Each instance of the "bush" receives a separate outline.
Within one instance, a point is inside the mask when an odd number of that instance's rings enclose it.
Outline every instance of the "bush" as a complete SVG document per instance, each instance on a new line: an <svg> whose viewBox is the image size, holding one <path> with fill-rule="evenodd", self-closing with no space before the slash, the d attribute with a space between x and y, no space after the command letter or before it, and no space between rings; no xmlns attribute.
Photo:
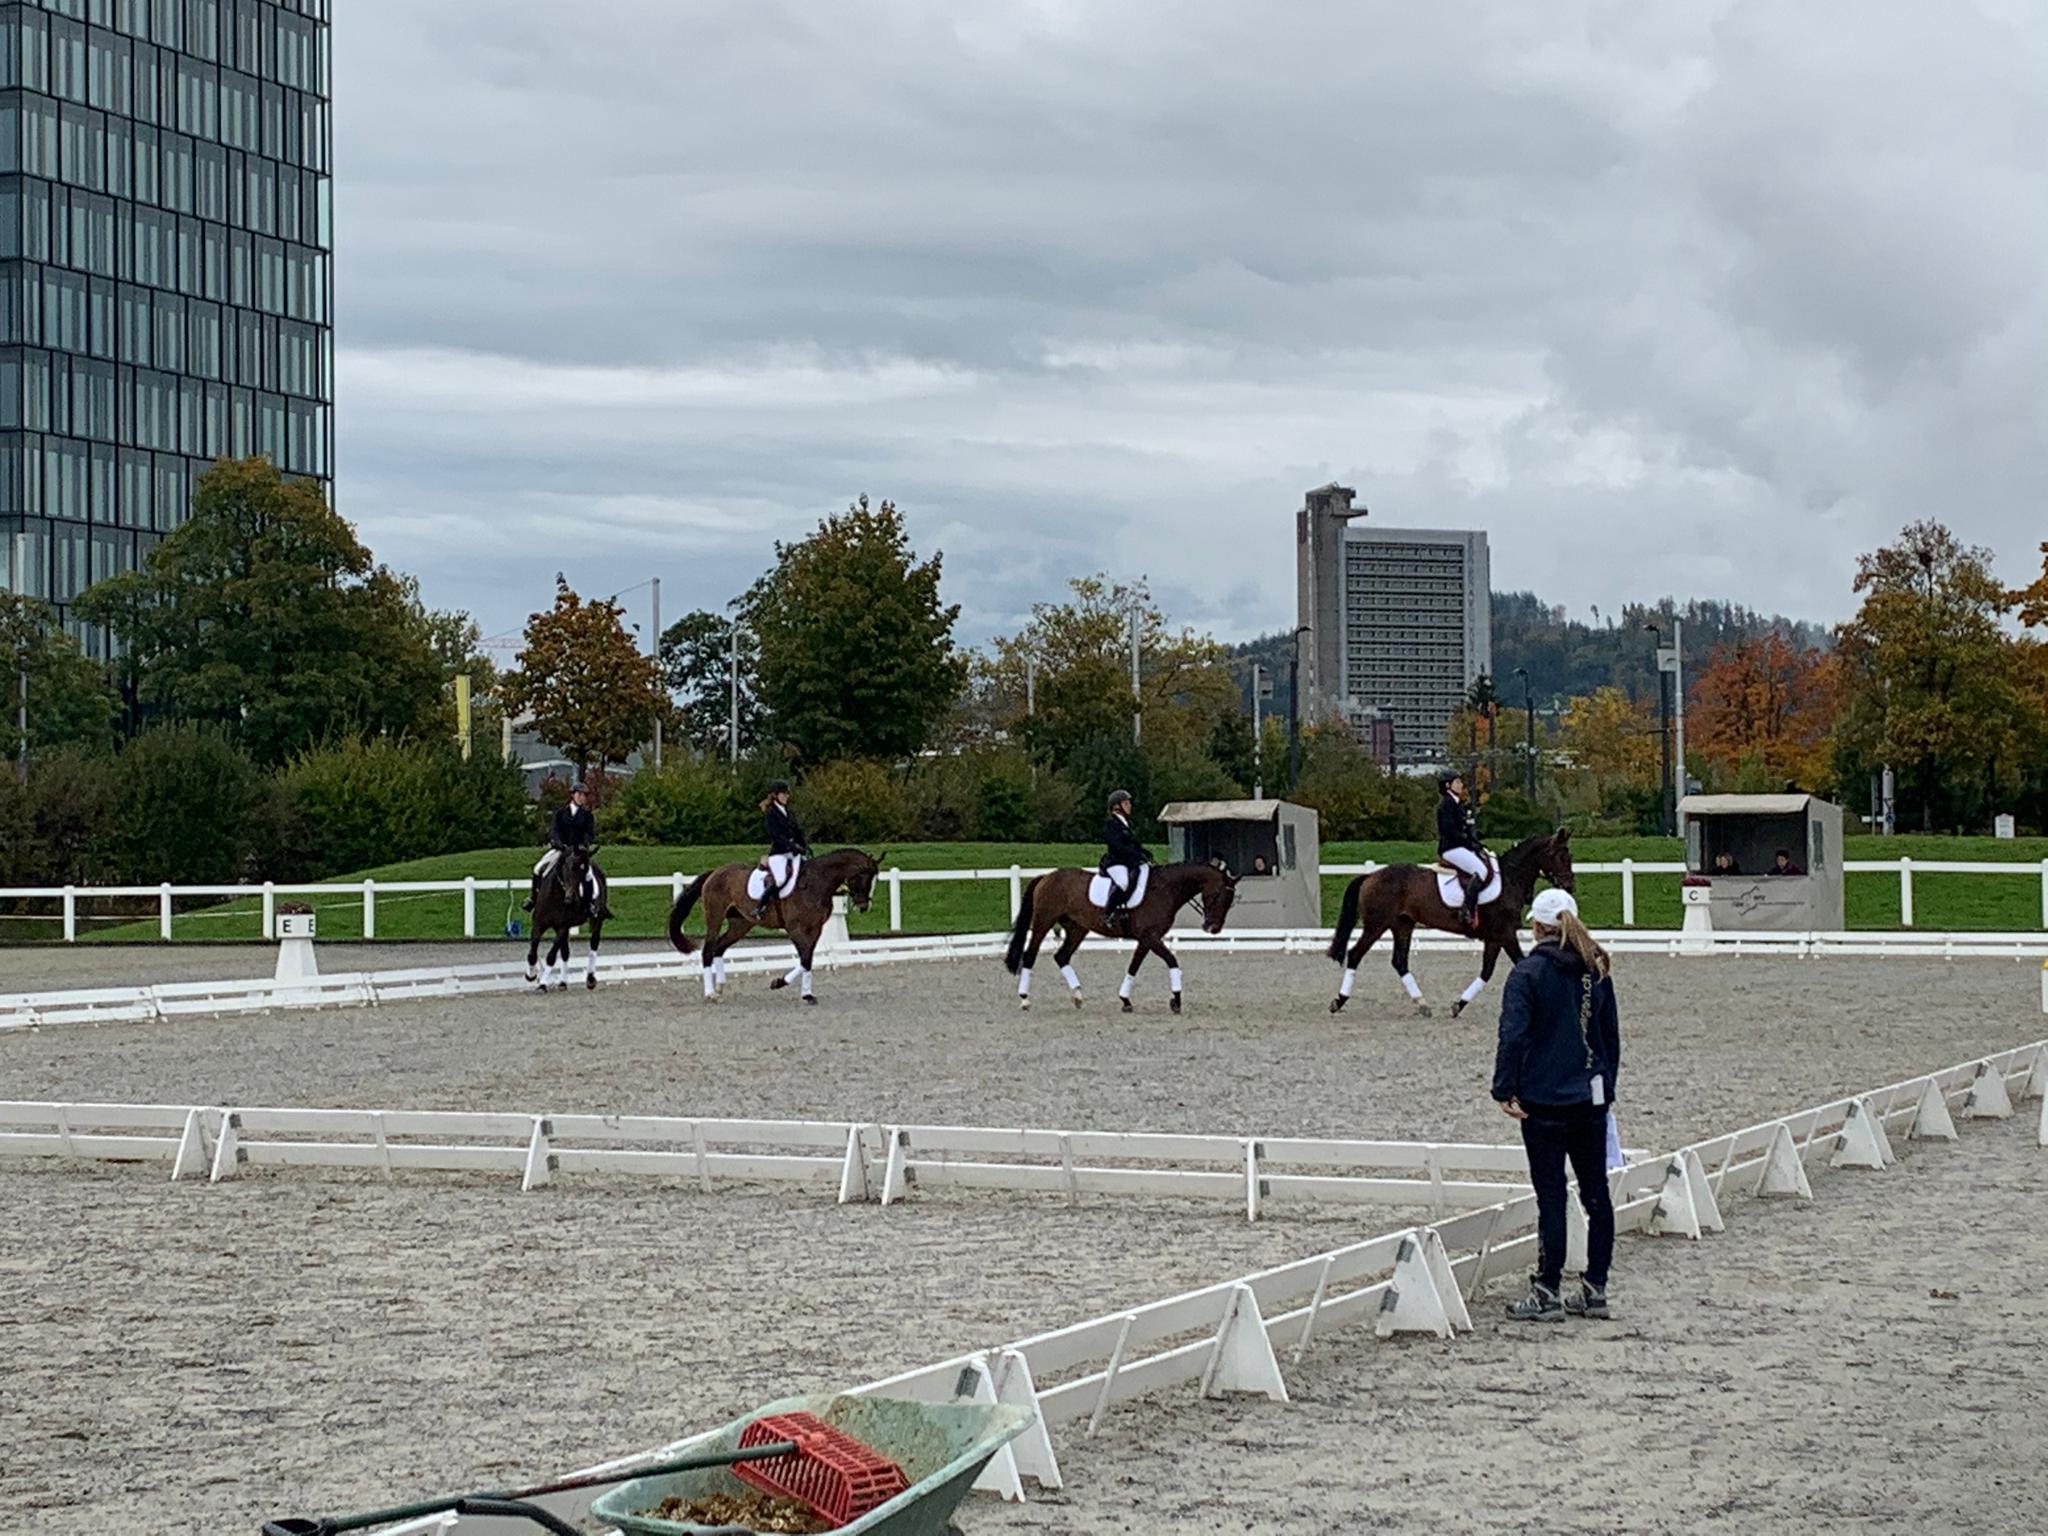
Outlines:
<svg viewBox="0 0 2048 1536"><path fill-rule="evenodd" d="M1527 838L1554 830L1556 822L1541 806L1531 802L1525 792L1518 788L1509 787L1492 791L1480 811L1479 824L1482 835L1490 846L1503 849Z"/></svg>
<svg viewBox="0 0 2048 1536"><path fill-rule="evenodd" d="M1096 737L1076 748L1063 767L1078 793L1078 818L1075 834L1091 839L1099 830L1106 812L1108 794L1117 789L1125 789L1133 795L1136 825L1142 837L1157 837L1154 817L1160 803L1153 789L1151 767L1147 757L1128 741L1119 737Z"/></svg>
<svg viewBox="0 0 2048 1536"><path fill-rule="evenodd" d="M1317 727L1303 734L1301 776L1287 798L1318 810L1323 841L1353 840L1396 841L1432 836L1433 791L1427 783L1386 773L1342 726Z"/></svg>
<svg viewBox="0 0 2048 1536"><path fill-rule="evenodd" d="M111 841L123 879L131 883L218 884L259 877L274 857L278 822L269 782L246 752L225 731L213 726L174 724L149 728L129 742L116 761L115 824Z"/></svg>
<svg viewBox="0 0 2048 1536"><path fill-rule="evenodd" d="M1152 791L1157 803L1148 808L1148 818L1167 804L1181 801L1238 799L1244 792L1224 768L1207 756L1197 752L1183 752L1169 756L1155 765L1152 774Z"/></svg>
<svg viewBox="0 0 2048 1536"><path fill-rule="evenodd" d="M607 842L652 845L699 845L751 840L757 819L751 805L742 805L735 796L735 778L725 765L683 755L667 759L659 772L644 771L634 776L620 791L600 832Z"/></svg>
<svg viewBox="0 0 2048 1536"><path fill-rule="evenodd" d="M29 885L118 883L127 877L115 846L118 821L118 780L110 757L67 747L35 756L27 785L20 785L12 772L0 773L0 884Z"/></svg>
<svg viewBox="0 0 2048 1536"><path fill-rule="evenodd" d="M819 842L872 843L909 837L912 821L910 806L902 785L884 764L862 760L843 760L827 764L810 774L797 789L794 799L800 818L811 836Z"/></svg>
<svg viewBox="0 0 2048 1536"><path fill-rule="evenodd" d="M1091 840L1101 829L1101 815L1090 817L1079 786L1064 771L1042 768L1029 790L1030 824L1037 838L1047 841Z"/></svg>
<svg viewBox="0 0 2048 1536"><path fill-rule="evenodd" d="M517 769L482 754L465 763L451 746L379 740L318 748L293 758L278 775L278 787L285 814L284 863L296 877L313 877L481 847L514 845L532 840L534 819Z"/></svg>

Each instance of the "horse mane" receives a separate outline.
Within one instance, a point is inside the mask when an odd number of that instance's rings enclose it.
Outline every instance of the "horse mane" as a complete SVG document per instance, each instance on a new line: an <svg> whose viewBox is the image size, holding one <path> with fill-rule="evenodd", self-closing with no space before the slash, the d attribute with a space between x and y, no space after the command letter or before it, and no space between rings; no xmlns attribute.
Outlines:
<svg viewBox="0 0 2048 1536"><path fill-rule="evenodd" d="M1522 880L1525 875L1532 890L1537 869L1537 862L1541 848L1550 842L1555 833L1545 832L1525 838L1501 855L1498 860L1503 880Z"/></svg>

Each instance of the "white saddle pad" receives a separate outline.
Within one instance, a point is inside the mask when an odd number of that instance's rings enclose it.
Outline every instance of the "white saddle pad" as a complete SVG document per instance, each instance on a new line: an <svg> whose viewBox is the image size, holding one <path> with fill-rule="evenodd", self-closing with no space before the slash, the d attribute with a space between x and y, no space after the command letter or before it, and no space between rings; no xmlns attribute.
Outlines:
<svg viewBox="0 0 2048 1536"><path fill-rule="evenodd" d="M1462 878L1457 872L1448 870L1444 865L1435 866L1439 885L1440 899L1448 906L1455 909L1461 906L1464 900ZM1493 874L1480 891L1479 906L1489 904L1499 897L1502 885L1497 860Z"/></svg>
<svg viewBox="0 0 2048 1536"><path fill-rule="evenodd" d="M1088 892L1090 902L1099 909L1106 908L1111 892L1111 882L1108 876L1097 873L1091 879ZM1140 865L1138 872L1135 887L1125 904L1126 908L1134 908L1143 900L1149 885L1150 865Z"/></svg>

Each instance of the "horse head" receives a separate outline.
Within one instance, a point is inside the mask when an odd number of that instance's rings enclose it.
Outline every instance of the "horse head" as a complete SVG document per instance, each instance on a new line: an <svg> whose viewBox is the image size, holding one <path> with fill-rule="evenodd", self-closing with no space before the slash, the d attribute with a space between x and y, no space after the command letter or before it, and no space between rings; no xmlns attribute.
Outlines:
<svg viewBox="0 0 2048 1536"><path fill-rule="evenodd" d="M849 850L855 857L854 867L844 880L850 903L859 911L866 912L870 907L874 885L878 877L881 859L887 855L871 856L857 849Z"/></svg>
<svg viewBox="0 0 2048 1536"><path fill-rule="evenodd" d="M1202 884L1200 907L1203 931L1212 935L1220 934L1234 899L1239 880L1222 861L1218 860L1207 866Z"/></svg>
<svg viewBox="0 0 2048 1536"><path fill-rule="evenodd" d="M582 893L594 859L594 847L573 847L566 850L558 866L557 876L560 887L566 899L573 902Z"/></svg>
<svg viewBox="0 0 2048 1536"><path fill-rule="evenodd" d="M1554 885L1568 893L1575 892L1575 878L1570 848L1570 828L1561 825L1547 838L1542 841L1538 850L1538 869Z"/></svg>

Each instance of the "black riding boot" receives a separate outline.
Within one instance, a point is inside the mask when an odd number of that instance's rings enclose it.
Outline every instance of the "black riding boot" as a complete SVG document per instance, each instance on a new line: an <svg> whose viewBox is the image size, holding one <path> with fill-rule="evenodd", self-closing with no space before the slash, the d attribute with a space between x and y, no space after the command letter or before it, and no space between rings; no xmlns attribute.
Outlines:
<svg viewBox="0 0 2048 1536"><path fill-rule="evenodd" d="M1483 883L1482 877L1467 876L1464 882L1465 890L1461 916L1465 928L1469 931L1476 930L1478 923L1478 899Z"/></svg>

